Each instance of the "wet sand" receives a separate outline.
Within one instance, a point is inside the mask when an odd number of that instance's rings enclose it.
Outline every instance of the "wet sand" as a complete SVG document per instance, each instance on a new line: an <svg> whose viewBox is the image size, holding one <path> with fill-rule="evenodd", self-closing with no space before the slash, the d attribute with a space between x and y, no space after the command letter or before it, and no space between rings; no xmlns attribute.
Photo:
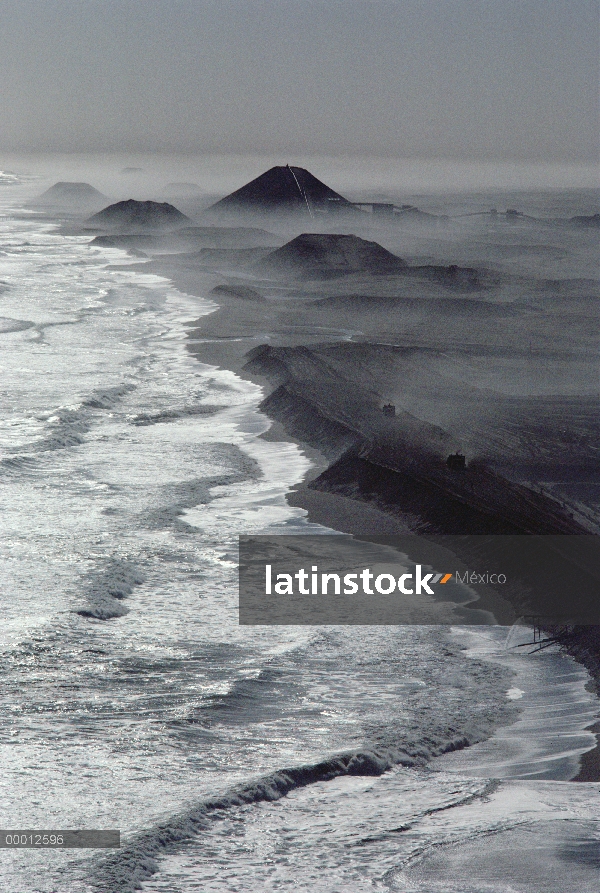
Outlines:
<svg viewBox="0 0 600 893"><path fill-rule="evenodd" d="M600 782L600 722L589 727L589 730L595 733L597 742L596 746L581 756L580 770L578 774L572 781L585 782Z"/></svg>

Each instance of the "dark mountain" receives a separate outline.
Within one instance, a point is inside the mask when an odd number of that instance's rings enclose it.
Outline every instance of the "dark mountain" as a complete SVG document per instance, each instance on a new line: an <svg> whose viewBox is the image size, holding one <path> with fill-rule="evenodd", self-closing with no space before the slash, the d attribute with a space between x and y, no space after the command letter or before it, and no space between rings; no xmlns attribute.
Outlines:
<svg viewBox="0 0 600 893"><path fill-rule="evenodd" d="M57 182L35 200L35 204L67 211L89 213L106 205L108 198L88 183L80 182Z"/></svg>
<svg viewBox="0 0 600 893"><path fill-rule="evenodd" d="M297 237L280 248L272 252L260 263L265 270L303 276L331 276L350 273L364 272L376 274L391 274L406 270L407 266L405 261L388 251L377 243L365 240L354 235L322 234L305 233Z"/></svg>
<svg viewBox="0 0 600 893"><path fill-rule="evenodd" d="M351 203L304 169L287 165L274 167L211 206L208 210L212 213L229 213L252 212L261 214L275 211L286 213L302 213L312 217L316 211L326 211L332 202L352 208Z"/></svg>
<svg viewBox="0 0 600 893"><path fill-rule="evenodd" d="M171 204L151 201L138 201L131 199L110 205L91 217L87 222L95 227L106 229L128 230L147 229L175 229L190 223L190 219L183 214Z"/></svg>

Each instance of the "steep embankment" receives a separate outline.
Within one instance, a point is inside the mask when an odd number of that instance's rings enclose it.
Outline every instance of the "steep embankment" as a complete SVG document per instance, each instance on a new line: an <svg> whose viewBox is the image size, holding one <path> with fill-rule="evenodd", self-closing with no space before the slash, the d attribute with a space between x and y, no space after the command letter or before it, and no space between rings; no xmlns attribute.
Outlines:
<svg viewBox="0 0 600 893"><path fill-rule="evenodd" d="M467 469L458 472L448 469L445 460L455 447L454 439L439 426L419 420L405 411L389 418L381 412L381 396L372 390L372 380L358 362L352 364L352 381L345 376L341 367L330 360L326 349L302 347L272 347L264 345L248 353L247 371L265 376L275 388L260 406L282 424L291 435L318 449L335 463L310 484L312 489L338 494L374 504L387 513L417 519L415 529L442 534L574 534L588 532L555 501L544 494L510 481L480 461L471 462Z"/></svg>
<svg viewBox="0 0 600 893"><path fill-rule="evenodd" d="M292 504L308 509L315 520L336 527L336 519L341 520L343 531L373 535L395 532L385 526L385 517L394 518L401 529L428 536L477 534L482 535L576 535L589 534L590 529L581 525L560 503L546 494L509 480L482 462L471 462L464 471L451 471L443 461L444 435L436 426L422 424L405 413L388 420L381 415L376 395L360 384L361 363L352 363L354 378L352 387L324 352L303 348L274 348L263 346L250 353L247 369L268 379L276 389L262 402L262 408L285 427L290 435L319 449L333 463L309 484L289 496ZM569 626L547 622L544 628L549 639L557 642L586 667L598 684L600 677L600 626ZM502 593L519 613L542 615L554 580L545 580L541 587L535 577ZM472 556L472 540L468 536L455 554L468 564ZM558 581L553 596L559 608L564 603L565 591ZM347 507L365 505L365 513Z"/></svg>

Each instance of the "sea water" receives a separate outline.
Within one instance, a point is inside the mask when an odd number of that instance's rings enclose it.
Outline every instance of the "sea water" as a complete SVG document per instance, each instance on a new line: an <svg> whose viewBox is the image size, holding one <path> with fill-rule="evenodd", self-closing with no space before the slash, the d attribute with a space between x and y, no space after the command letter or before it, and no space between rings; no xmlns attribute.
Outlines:
<svg viewBox="0 0 600 893"><path fill-rule="evenodd" d="M435 628L240 628L237 623L237 536L241 533L320 531L285 501L285 493L303 478L310 464L298 446L261 440L270 423L258 409L262 390L227 371L200 364L186 352L187 323L216 308L210 300L181 294L165 279L127 268L127 257L117 250L89 248L89 237L62 234L54 224L22 209L22 188L12 183L0 195L0 366L3 386L0 443L2 602L1 826L5 828L113 828L121 830L121 851L0 851L1 888L9 893L126 893L142 884L148 892L305 890L352 893L365 890L472 891L596 890L597 785L574 785L578 756L594 744L586 728L598 712L583 669L559 654L523 655L500 627L458 632ZM527 844L539 848L559 880L549 887ZM479 741L456 761L435 755ZM519 857L507 864L508 848Z"/></svg>

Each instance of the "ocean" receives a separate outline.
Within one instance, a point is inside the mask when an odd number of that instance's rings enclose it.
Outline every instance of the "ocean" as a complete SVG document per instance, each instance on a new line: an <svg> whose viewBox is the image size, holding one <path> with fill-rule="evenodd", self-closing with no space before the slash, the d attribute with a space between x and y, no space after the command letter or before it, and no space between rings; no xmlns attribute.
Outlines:
<svg viewBox="0 0 600 893"><path fill-rule="evenodd" d="M348 893L379 890L427 893L555 893L598 890L598 784L573 782L580 755L595 744L588 727L599 715L586 670L555 651L532 655L517 646L528 632L503 628L239 627L237 620L237 536L242 533L331 533L285 502L285 494L305 476L311 463L296 444L261 439L271 424L258 408L262 389L230 372L197 362L185 348L189 323L215 310L213 301L180 293L167 279L126 268L132 259L117 249L90 248L88 235L64 235L52 221L24 208L26 187L10 181L0 189L0 364L3 384L0 441L2 604L1 824L3 828L120 828L121 850L0 850L1 890L12 893L301 891Z"/></svg>

